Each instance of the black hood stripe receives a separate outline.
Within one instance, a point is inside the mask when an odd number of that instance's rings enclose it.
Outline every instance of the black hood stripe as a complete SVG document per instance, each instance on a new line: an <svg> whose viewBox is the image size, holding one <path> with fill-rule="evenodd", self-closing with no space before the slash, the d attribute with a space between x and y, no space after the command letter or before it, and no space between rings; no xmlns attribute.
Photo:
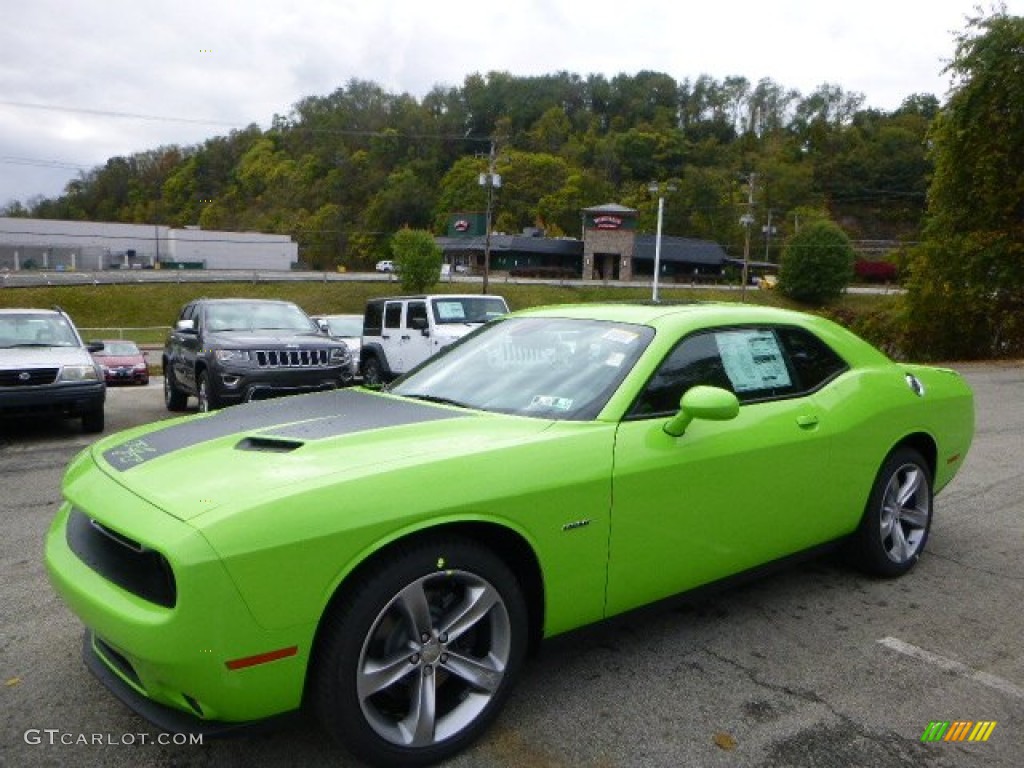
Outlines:
<svg viewBox="0 0 1024 768"><path fill-rule="evenodd" d="M345 389L254 402L228 408L205 417L190 419L147 434L142 437L107 449L102 456L115 469L123 471L184 448L230 435L257 432L260 436L296 440L322 439L374 429L446 419L471 417L469 413L461 413L416 402Z"/></svg>

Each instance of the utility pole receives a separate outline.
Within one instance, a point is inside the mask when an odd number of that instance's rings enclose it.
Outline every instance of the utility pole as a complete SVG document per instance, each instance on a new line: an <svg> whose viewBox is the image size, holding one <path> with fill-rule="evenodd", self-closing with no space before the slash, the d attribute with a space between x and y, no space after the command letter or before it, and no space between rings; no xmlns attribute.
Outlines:
<svg viewBox="0 0 1024 768"><path fill-rule="evenodd" d="M501 176L495 173L496 153L496 145L493 138L490 145L488 164L488 171L479 175L479 184L486 188L485 236L482 293L487 295L489 284L491 225L494 189L501 187Z"/></svg>
<svg viewBox="0 0 1024 768"><path fill-rule="evenodd" d="M745 227L745 237L742 276L741 301L745 302L747 287L749 280L750 229L754 221L753 211L754 199L754 191L756 179L756 173L751 172L747 178L748 184L748 192L747 211L740 219L740 223Z"/></svg>

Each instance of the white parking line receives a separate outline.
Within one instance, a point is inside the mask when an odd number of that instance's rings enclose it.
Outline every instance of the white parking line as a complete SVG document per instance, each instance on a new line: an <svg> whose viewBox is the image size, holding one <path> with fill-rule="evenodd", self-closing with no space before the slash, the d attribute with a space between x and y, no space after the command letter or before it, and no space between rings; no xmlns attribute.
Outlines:
<svg viewBox="0 0 1024 768"><path fill-rule="evenodd" d="M1024 700L1024 688L995 675L974 669L954 660L945 657L893 637L886 637L876 641L891 650L930 664L944 670L974 681L1017 699Z"/></svg>

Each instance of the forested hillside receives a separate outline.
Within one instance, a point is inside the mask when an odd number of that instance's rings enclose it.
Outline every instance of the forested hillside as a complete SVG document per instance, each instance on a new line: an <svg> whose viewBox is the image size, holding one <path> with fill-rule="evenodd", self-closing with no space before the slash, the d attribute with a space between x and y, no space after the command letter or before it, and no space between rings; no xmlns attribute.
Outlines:
<svg viewBox="0 0 1024 768"><path fill-rule="evenodd" d="M495 229L508 232L539 225L550 235L580 236L581 208L615 201L641 210L640 227L652 231L657 204L647 186L657 180L666 192L664 233L712 239L738 254L744 236L738 218L748 211L752 188L755 252L773 257L801 218L826 212L855 239L916 238L923 220L930 167L924 139L940 105L932 95L909 95L899 109L888 113L866 107L863 96L826 83L807 96L765 78L754 85L743 77L677 79L663 73L646 71L611 78L563 73L523 78L502 72L468 76L460 87L438 87L421 99L387 92L372 82L353 80L329 95L304 98L287 116L276 115L268 131L254 125L191 147L167 146L111 160L70 183L61 197L8 206L7 215L149 223L291 234L300 244L301 261L313 268L365 267L386 252L385 239L404 225L442 232L450 211L482 210L485 192L477 183L493 141L503 185L496 195ZM761 240L770 219L775 234Z"/></svg>

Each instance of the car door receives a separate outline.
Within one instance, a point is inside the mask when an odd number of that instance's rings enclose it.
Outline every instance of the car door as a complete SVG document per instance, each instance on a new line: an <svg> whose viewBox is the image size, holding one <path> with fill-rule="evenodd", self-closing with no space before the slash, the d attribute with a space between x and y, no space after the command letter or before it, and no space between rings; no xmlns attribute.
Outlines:
<svg viewBox="0 0 1024 768"><path fill-rule="evenodd" d="M786 335L774 328L721 328L697 333L682 340L663 362L618 428L615 449L607 602L609 615L726 577L833 538L840 524L830 512L836 491L829 483L831 435L827 415L815 394L825 382L845 370L845 363L832 353L831 365L804 381L787 350ZM662 429L668 418L676 412L681 394L694 385L710 385L733 391L740 401L739 415L728 421L693 420L681 437L673 437Z"/></svg>
<svg viewBox="0 0 1024 768"><path fill-rule="evenodd" d="M194 356L190 354L191 341L196 334L177 330L177 322L183 320L190 320L195 321L196 308L195 304L188 304L181 311L170 334L168 357L175 380L179 385L194 391Z"/></svg>
<svg viewBox="0 0 1024 768"><path fill-rule="evenodd" d="M425 301L408 301L406 308L406 314L400 342L402 349L403 371L407 371L418 365L430 356L432 340L430 336L429 323L427 313L427 306Z"/></svg>
<svg viewBox="0 0 1024 768"><path fill-rule="evenodd" d="M402 337L406 332L404 325L404 301L387 301L384 308L384 321L380 343L386 357L388 366L393 373L403 373L406 369L403 359Z"/></svg>

